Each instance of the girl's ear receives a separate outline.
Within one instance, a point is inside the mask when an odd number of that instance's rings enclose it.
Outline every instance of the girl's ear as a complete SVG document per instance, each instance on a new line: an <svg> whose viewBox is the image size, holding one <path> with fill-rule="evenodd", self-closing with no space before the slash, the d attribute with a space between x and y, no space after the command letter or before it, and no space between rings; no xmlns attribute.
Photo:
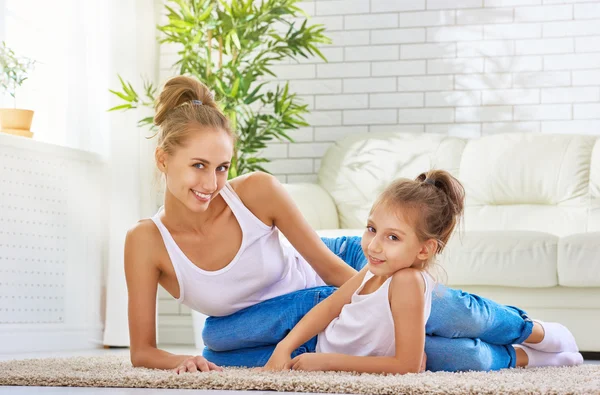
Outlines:
<svg viewBox="0 0 600 395"><path fill-rule="evenodd" d="M437 250L438 246L438 242L434 239L429 239L421 245L421 248L417 256L418 259L424 261L429 259L434 256Z"/></svg>

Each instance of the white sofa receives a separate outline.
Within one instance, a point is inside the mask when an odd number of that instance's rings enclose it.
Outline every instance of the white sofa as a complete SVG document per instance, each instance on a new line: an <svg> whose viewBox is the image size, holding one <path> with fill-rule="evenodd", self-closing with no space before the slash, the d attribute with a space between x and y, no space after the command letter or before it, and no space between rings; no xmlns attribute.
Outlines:
<svg viewBox="0 0 600 395"><path fill-rule="evenodd" d="M322 236L362 235L369 208L376 195L392 180L399 177L413 178L431 168L447 169L465 185L467 199L463 226L454 234L439 261L447 274L445 281L448 285L481 295L502 303L522 307L534 318L560 322L568 326L575 335L582 351L600 352L600 137L579 135L508 134L488 136L471 140L432 134L389 133L375 134L370 133L350 137L340 141L328 150L322 161L317 184L289 184L285 186L309 222Z"/></svg>

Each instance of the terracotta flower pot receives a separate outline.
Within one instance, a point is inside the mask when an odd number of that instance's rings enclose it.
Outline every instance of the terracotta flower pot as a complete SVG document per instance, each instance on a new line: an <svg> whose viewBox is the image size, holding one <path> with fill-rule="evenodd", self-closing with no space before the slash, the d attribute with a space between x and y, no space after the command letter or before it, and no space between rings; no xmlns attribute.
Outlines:
<svg viewBox="0 0 600 395"><path fill-rule="evenodd" d="M34 135L30 131L31 124L33 119L34 111L28 110L3 108L5 109L0 109L0 131L5 133L27 137L31 138Z"/></svg>

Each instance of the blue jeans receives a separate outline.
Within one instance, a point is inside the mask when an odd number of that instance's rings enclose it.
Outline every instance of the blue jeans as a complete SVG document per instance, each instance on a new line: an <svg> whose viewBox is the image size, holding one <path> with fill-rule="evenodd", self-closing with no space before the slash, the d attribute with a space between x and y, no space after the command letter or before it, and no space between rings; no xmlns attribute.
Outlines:
<svg viewBox="0 0 600 395"><path fill-rule="evenodd" d="M524 311L515 307L500 305L488 299L438 284L433 296L431 314L426 326L425 351L427 355L427 371L462 371L473 370L484 371L515 367L516 357L512 344L522 343L532 332L533 324ZM271 299L224 317L208 317L203 332L203 339L206 346L203 352L204 357L220 366L244 366L251 367L264 366L270 357L277 343L282 340L308 311L335 291L336 287L324 286L294 292ZM367 264L360 243L360 237L344 237L337 238L322 238L327 247L357 271ZM315 352L317 338L314 337L294 351L292 357L307 352Z"/></svg>

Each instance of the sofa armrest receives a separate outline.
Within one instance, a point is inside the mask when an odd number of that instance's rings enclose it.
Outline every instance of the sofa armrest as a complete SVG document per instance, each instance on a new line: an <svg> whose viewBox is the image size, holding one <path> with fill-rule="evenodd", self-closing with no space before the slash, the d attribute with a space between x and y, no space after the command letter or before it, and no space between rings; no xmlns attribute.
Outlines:
<svg viewBox="0 0 600 395"><path fill-rule="evenodd" d="M305 183L295 183L293 184L283 184L286 189L305 218L315 230L324 229L335 229L339 228L339 222L337 209L333 200L329 194L321 187L317 184Z"/></svg>

